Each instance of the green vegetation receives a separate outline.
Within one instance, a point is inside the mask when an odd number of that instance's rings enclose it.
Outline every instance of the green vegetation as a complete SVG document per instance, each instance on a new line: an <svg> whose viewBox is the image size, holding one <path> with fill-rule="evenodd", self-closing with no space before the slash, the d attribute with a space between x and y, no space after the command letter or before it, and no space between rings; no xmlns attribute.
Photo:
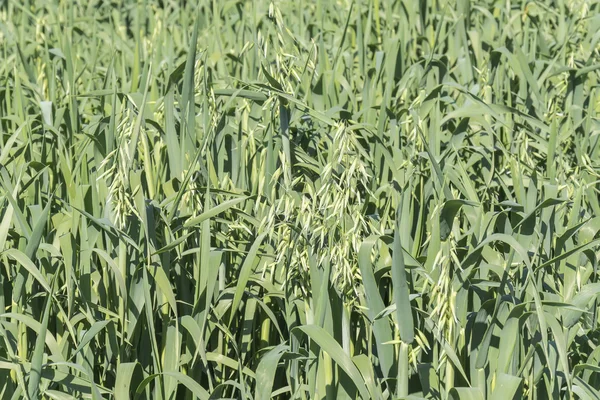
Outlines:
<svg viewBox="0 0 600 400"><path fill-rule="evenodd" d="M5 0L0 2L0 393L1 399L204 399L208 398L383 399L600 399L599 255L600 243L600 2L596 0L482 1L320 0L201 0Z"/></svg>

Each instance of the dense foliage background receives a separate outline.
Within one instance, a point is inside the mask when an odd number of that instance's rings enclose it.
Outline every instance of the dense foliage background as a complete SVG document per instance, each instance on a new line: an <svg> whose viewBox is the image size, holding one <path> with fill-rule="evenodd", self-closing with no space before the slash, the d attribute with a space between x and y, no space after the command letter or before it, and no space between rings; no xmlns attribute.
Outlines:
<svg viewBox="0 0 600 400"><path fill-rule="evenodd" d="M600 145L600 3L596 0L493 1L391 0L284 1L70 0L3 0L0 13L0 398L132 398L173 399L232 398L497 399L600 398L600 335L598 293Z"/></svg>

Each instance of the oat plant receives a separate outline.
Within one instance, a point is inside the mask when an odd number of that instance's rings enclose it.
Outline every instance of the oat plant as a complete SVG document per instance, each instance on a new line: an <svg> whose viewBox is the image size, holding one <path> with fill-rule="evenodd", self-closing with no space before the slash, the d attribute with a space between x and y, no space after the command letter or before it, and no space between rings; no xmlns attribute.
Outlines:
<svg viewBox="0 0 600 400"><path fill-rule="evenodd" d="M600 399L599 253L600 247L600 3L596 0L418 0L252 1L117 0L0 0L0 397L4 399L378 399Z"/></svg>

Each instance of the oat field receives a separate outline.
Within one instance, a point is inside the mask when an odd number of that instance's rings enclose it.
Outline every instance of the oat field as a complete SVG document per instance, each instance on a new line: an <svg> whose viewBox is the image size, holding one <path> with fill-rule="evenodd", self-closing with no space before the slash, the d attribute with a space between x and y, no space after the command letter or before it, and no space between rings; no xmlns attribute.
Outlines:
<svg viewBox="0 0 600 400"><path fill-rule="evenodd" d="M0 0L0 398L5 399L363 399L503 400L508 399L600 399L600 31L600 0Z"/></svg>

